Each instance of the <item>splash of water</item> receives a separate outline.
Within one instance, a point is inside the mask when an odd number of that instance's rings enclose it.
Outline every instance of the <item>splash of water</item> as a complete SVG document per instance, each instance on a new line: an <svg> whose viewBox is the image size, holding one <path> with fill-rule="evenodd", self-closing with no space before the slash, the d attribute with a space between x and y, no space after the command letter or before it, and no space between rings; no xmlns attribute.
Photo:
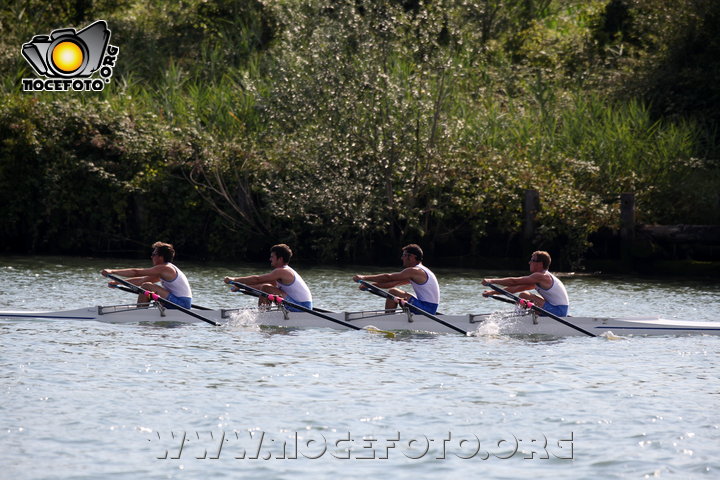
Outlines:
<svg viewBox="0 0 720 480"><path fill-rule="evenodd" d="M239 329L256 331L260 331L260 326L257 321L258 319L258 313L257 309L251 308L246 309L242 309L231 314L225 328L232 329Z"/></svg>
<svg viewBox="0 0 720 480"><path fill-rule="evenodd" d="M502 311L496 311L489 315L483 322L479 323L475 331L471 332L470 335L475 336L497 336L509 334L515 332L514 325L521 321L520 318L528 314L525 309L512 312Z"/></svg>

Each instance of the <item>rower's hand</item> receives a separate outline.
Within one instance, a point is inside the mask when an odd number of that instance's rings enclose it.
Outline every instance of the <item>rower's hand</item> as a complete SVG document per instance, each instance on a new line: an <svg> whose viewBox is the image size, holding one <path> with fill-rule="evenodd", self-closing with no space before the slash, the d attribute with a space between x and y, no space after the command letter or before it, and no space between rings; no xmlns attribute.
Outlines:
<svg viewBox="0 0 720 480"><path fill-rule="evenodd" d="M107 277L108 274L112 274L112 270L106 269L104 269L100 272L102 276Z"/></svg>
<svg viewBox="0 0 720 480"><path fill-rule="evenodd" d="M482 296L487 298L496 295L494 294L498 293L492 290L490 290L482 293Z"/></svg>
<svg viewBox="0 0 720 480"><path fill-rule="evenodd" d="M486 286L491 284L492 282L491 283L490 279L484 278L481 283Z"/></svg>
<svg viewBox="0 0 720 480"><path fill-rule="evenodd" d="M363 280L364 280L365 277L362 275L354 275L353 277L353 281L355 282L359 282ZM367 286L363 285L365 284L360 284L358 288L361 290L367 290Z"/></svg>
<svg viewBox="0 0 720 480"><path fill-rule="evenodd" d="M230 284L235 281L235 279L231 277L226 277L225 276L224 281L226 284ZM231 285L231 292L237 292L240 290L237 286L233 285Z"/></svg>

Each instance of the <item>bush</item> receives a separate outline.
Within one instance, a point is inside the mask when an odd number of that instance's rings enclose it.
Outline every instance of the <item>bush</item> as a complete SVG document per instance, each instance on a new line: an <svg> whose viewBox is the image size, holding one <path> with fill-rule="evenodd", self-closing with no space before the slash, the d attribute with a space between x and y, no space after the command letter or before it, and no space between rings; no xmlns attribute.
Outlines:
<svg viewBox="0 0 720 480"><path fill-rule="evenodd" d="M617 225L617 196L626 190L636 192L641 222L717 222L717 123L707 110L686 108L706 90L700 72L683 63L682 78L659 74L680 61L676 41L687 47L704 41L712 52L715 8L709 2L603 2L445 1L437 2L316 0L268 2L226 0L163 2L80 2L59 2L48 8L37 3L40 31L21 18L21 1L0 13L0 22L12 30L0 42L2 74L0 116L0 195L6 208L3 248L14 251L105 252L142 246L162 237L200 255L265 255L268 245L285 240L304 257L325 260L380 260L406 242L420 242L429 253L484 254L491 240L512 255L521 226L523 190L538 189L542 201L536 245L552 250L568 265L580 262L593 231ZM32 35L106 15L121 53L112 81L101 94L18 94L18 79L30 74L17 48ZM671 27L656 23L657 14L688 8ZM689 27L701 12L709 13L696 27ZM711 95L705 106L714 107L718 100ZM709 56L696 57L715 68ZM685 85L681 93L668 85Z"/></svg>

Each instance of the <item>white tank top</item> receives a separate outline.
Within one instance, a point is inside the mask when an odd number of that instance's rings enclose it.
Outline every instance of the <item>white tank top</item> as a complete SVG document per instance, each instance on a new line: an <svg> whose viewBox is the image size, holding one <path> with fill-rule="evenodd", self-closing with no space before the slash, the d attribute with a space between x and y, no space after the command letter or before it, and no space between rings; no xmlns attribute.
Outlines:
<svg viewBox="0 0 720 480"><path fill-rule="evenodd" d="M553 282L550 288L546 290L541 288L540 286L536 284L536 289L545 300L551 304L556 306L565 305L569 305L569 298L565 286L557 277L546 271L552 278Z"/></svg>
<svg viewBox="0 0 720 480"><path fill-rule="evenodd" d="M418 264L417 267L422 269L427 274L427 281L421 284L416 283L411 280L410 282L415 292L417 299L422 301L436 304L440 304L440 295L438 282L433 272L431 272L428 268L421 264Z"/></svg>
<svg viewBox="0 0 720 480"><path fill-rule="evenodd" d="M161 286L177 297L187 297L192 298L192 292L186 276L180 269L171 263L165 264L173 268L176 272L176 277L171 281L167 281L161 278Z"/></svg>
<svg viewBox="0 0 720 480"><path fill-rule="evenodd" d="M280 268L286 269L292 273L294 277L293 282L287 285L282 283L279 281L276 282L277 287L284 292L287 296L292 298L295 302L312 302L312 295L307 285L299 274L292 268L286 265L286 266Z"/></svg>

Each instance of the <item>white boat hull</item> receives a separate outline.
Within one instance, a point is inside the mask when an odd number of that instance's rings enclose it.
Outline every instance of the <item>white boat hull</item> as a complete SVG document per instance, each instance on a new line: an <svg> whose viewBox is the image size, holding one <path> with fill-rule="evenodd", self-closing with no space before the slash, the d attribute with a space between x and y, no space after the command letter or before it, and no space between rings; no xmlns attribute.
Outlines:
<svg viewBox="0 0 720 480"><path fill-rule="evenodd" d="M178 310L162 309L152 306L148 308L138 308L133 305L91 307L65 311L49 312L0 312L0 319L89 320L111 323L205 323ZM577 336L583 333L548 317L540 317L533 314L517 315L504 313L500 314L457 315L437 315L440 319L472 334ZM580 317L564 317L565 321L595 335L611 332L616 335L678 335L697 334L720 335L720 322L708 322L669 320L655 317L620 318ZM194 310L195 313L220 324L265 326L295 328L324 328L347 329L347 327L309 313L274 310L260 312L256 309ZM452 329L425 316L401 312L390 314L380 311L370 312L326 313L326 315L362 328L373 326L383 330L443 333L458 333Z"/></svg>

